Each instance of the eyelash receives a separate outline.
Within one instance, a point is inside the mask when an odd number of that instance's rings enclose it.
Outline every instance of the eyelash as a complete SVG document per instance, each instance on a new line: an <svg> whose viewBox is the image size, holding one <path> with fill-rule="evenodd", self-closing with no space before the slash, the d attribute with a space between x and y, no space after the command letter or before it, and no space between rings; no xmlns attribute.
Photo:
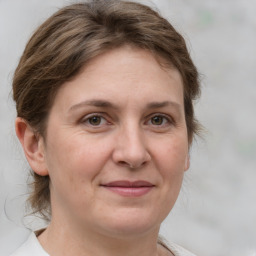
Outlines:
<svg viewBox="0 0 256 256"><path fill-rule="evenodd" d="M169 116L164 114L156 113L152 115L151 115L146 123L151 122L152 124L152 126L159 128L163 128L167 126L169 126L173 124L174 124L174 123L173 119ZM158 118L162 119L162 123L158 125L152 123L153 118Z"/></svg>
<svg viewBox="0 0 256 256"><path fill-rule="evenodd" d="M93 113L91 114L86 116L81 120L81 124L82 123L89 126L97 128L97 127L101 127L102 125L103 124L94 125L90 122L92 119L96 117L96 118L100 118L100 123L104 120L105 120L105 124L103 125L107 125L112 123L108 122L109 121L105 118L103 113Z"/></svg>
<svg viewBox="0 0 256 256"><path fill-rule="evenodd" d="M155 113L146 118L146 122L145 123L146 125L150 123L151 121L151 125L155 128L164 128L169 126L175 124L174 120L169 116L164 114L156 113ZM111 122L108 121L106 117L104 117L104 113L92 113L92 114L85 116L81 121L81 123L91 127L97 128L101 128L102 126L111 125ZM153 118L160 118L162 121L162 123L160 124L152 124ZM95 125L90 122L93 118L100 118L100 123ZM104 121L104 124L101 123Z"/></svg>

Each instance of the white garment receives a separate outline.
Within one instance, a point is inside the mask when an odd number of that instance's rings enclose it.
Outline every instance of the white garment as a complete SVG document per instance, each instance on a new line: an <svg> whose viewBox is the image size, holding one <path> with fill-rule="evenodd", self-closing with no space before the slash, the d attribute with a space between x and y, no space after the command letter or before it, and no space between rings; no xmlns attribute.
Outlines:
<svg viewBox="0 0 256 256"><path fill-rule="evenodd" d="M173 243L168 243L168 247L172 253L173 254L176 256L196 256L196 255L190 252L178 245Z"/></svg>
<svg viewBox="0 0 256 256"><path fill-rule="evenodd" d="M20 248L19 248L12 254L9 256L50 256L49 254L45 252L45 251L40 244L35 234L32 232L26 241L22 244ZM172 243L173 244L169 244L168 246L171 252L176 256L196 256L183 248L177 245Z"/></svg>

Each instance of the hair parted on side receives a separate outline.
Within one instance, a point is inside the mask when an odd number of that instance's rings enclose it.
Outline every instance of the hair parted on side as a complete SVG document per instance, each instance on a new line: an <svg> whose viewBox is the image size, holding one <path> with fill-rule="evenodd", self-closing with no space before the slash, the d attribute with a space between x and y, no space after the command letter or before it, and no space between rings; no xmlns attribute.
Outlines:
<svg viewBox="0 0 256 256"><path fill-rule="evenodd" d="M169 22L149 7L139 3L117 0L95 0L84 3L72 4L61 9L44 22L35 32L27 44L14 75L13 82L13 98L16 102L17 116L22 118L41 136L46 137L47 118L57 92L63 83L74 78L91 59L111 49L128 44L140 48L148 50L157 57L159 57L172 67L176 68L182 76L184 88L184 108L189 140L191 144L194 134L198 134L199 126L194 115L193 101L200 95L200 89L197 69L191 59L184 39L173 27ZM51 214L50 205L49 176L40 176L33 172L34 177L33 190L29 200L34 213L39 213L44 217L50 219Z"/></svg>

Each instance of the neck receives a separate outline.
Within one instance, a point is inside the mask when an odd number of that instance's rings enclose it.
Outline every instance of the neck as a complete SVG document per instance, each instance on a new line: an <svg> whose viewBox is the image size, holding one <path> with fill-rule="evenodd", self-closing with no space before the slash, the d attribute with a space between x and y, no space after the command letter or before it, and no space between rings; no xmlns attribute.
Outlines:
<svg viewBox="0 0 256 256"><path fill-rule="evenodd" d="M72 227L59 226L53 223L51 223L45 231L38 237L39 241L43 247L50 255L61 256L73 255L90 256L121 256L132 256L136 255L145 256L156 256L162 254L158 254L159 249L157 246L157 242L158 230L139 236L137 235L132 237L122 235L110 237L93 231L86 228L85 230L79 232Z"/></svg>

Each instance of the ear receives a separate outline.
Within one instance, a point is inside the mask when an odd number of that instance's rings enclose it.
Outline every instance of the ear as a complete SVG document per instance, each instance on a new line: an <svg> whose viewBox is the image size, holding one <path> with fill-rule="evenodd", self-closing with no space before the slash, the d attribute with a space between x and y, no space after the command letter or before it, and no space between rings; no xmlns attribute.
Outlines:
<svg viewBox="0 0 256 256"><path fill-rule="evenodd" d="M187 171L189 169L190 165L190 156L188 153L185 160L185 166L184 171Z"/></svg>
<svg viewBox="0 0 256 256"><path fill-rule="evenodd" d="M44 149L44 142L42 136L37 136L34 131L27 122L23 119L19 117L17 117L15 122L15 126L16 134L22 146L27 160L29 164L33 171L39 175L44 176L48 175L48 170L45 162Z"/></svg>

